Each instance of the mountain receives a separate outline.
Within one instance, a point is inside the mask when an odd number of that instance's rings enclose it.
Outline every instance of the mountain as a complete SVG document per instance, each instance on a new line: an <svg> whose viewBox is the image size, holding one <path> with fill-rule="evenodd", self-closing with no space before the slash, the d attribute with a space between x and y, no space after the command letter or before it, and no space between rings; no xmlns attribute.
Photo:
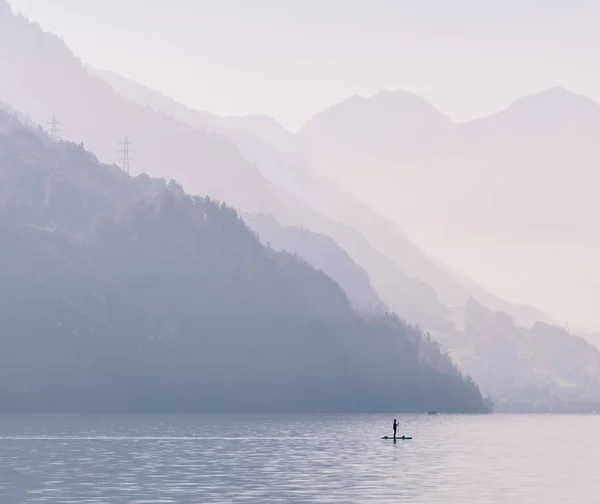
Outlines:
<svg viewBox="0 0 600 504"><path fill-rule="evenodd" d="M430 149L438 136L442 137L453 128L453 123L424 99L414 94L402 91L380 91L371 98L355 96L332 106L321 112L308 122L298 133L299 141L306 150L312 153L339 149L361 155L368 154L377 156L383 153L400 151L405 156L417 156Z"/></svg>
<svg viewBox="0 0 600 504"><path fill-rule="evenodd" d="M287 216L278 218L284 225L301 226L333 238L369 275L386 304L406 318L432 328L439 328L446 310L442 305L463 306L472 295L494 310L501 310L511 314L519 323L528 326L547 317L542 312L513 305L491 294L472 281L452 271L438 261L428 257L392 222L322 177L303 154L296 152L289 134L272 120L253 117L239 118L235 121L230 118L220 118L207 112L197 111L178 103L158 92L111 72L93 70L94 73L111 85L116 92L141 104L165 113L196 128L206 130L222 136L234 144L245 159L254 164L263 176L304 206L290 210L291 202L279 204L288 208ZM422 100L415 109L425 109L431 114L433 122L447 125L448 120L435 114L431 106ZM379 100L384 100L390 95L399 100L398 107L415 95L382 93ZM244 127L237 127L243 121Z"/></svg>
<svg viewBox="0 0 600 504"><path fill-rule="evenodd" d="M235 132L242 132L270 145L277 146L278 150L288 153L295 153L299 152L299 148L297 140L295 136L284 128L271 117L262 115L247 115L249 116L226 117L221 119L221 126Z"/></svg>
<svg viewBox="0 0 600 504"><path fill-rule="evenodd" d="M59 40L23 19L9 14L2 19L3 27L0 37L16 33L14 39L25 48L18 59L4 44L0 49L7 76L0 85L10 96L42 121L46 120L52 104L58 103L62 108L56 112L65 127L75 132L74 137L87 130L86 144L99 145L109 137L108 116L118 124L133 125L142 145L134 138L139 166L147 165L151 174L182 180L186 189L226 201L246 215L271 214L283 228L305 228L310 234L299 233L296 248L298 255L344 285L353 302L370 298L373 289L385 304L405 319L448 337L453 336L462 322L464 304L473 296L493 311L504 310L520 324L530 328L538 318L538 312L503 302L423 253L397 226L324 178L309 157L297 151L296 139L271 120L263 117L221 118L213 114L195 111L129 81L122 90L116 77L110 86L98 78L98 73L81 64ZM385 114L389 103L395 112L407 110L401 121L389 121L395 130L413 134L411 141L399 150L390 134L384 142L372 141L364 151L369 156L378 151L381 158L402 153L413 162L428 158L433 145L452 147L446 136L449 130L456 136L456 128L424 101L403 93L380 93L378 111ZM362 281L361 293L345 281L333 262L320 261L318 250L341 250L347 254L349 271L357 272L360 268L368 274L371 289ZM425 195L413 196L414 206L407 197L407 215L418 224L432 210ZM44 71L52 72L57 68L64 72L65 84L52 73L47 88L42 78ZM83 109L83 102L72 105L65 92L83 96L88 109ZM435 139L419 143L417 137L433 131ZM422 112L428 119L416 127L416 117ZM140 162L139 151L152 156ZM102 127L94 131L97 116ZM292 143L275 149L272 144ZM320 241L314 242L315 233L322 235ZM101 159L110 157L107 149Z"/></svg>
<svg viewBox="0 0 600 504"><path fill-rule="evenodd" d="M256 115L229 117L221 117L209 112L199 111L188 107L161 93L111 71L98 69L88 66L88 71L107 83L118 93L130 100L164 113L180 121L198 128L216 132L220 135L226 137L240 135L271 145L276 145L282 152L296 152L298 148L295 136L270 117L262 115Z"/></svg>
<svg viewBox="0 0 600 504"><path fill-rule="evenodd" d="M29 22L20 15L13 16L3 0L0 1L4 5L0 19L0 65L4 78L0 80L0 97L16 109L27 112L35 123L46 124L55 114L68 139L83 143L107 163L117 160L119 145L127 137L131 142L135 160L132 164L133 171L138 166L151 175L175 177L189 190L221 200L225 200L238 207L256 210L268 209L272 211L277 204L271 189L254 166L243 158L234 146L218 135L192 128L166 114L135 103L114 92L110 86L93 75L59 38L43 31L38 25Z"/></svg>
<svg viewBox="0 0 600 504"><path fill-rule="evenodd" d="M116 92L121 96L126 98L130 101L152 109L157 112L168 115L180 122L189 124L192 123L196 128L210 132L220 133L219 129L222 118L209 112L200 112L180 104L171 98L157 91L152 90L133 81L125 78L113 72L96 69L88 65L85 70L100 80L106 83Z"/></svg>
<svg viewBox="0 0 600 504"><path fill-rule="evenodd" d="M356 244L363 239L347 229L326 218L290 193L291 183L282 189L262 175L250 152L259 153L261 169L268 170L272 165L263 161L272 151L253 136L244 132L240 125L249 121L220 119L210 113L198 113L122 79L121 95L73 56L62 41L19 16L10 15L2 19L3 29L0 35L6 43L0 44L3 65L9 78L0 80L0 96L18 108L26 109L39 122L44 122L55 113L65 130L68 126L70 138L82 140L100 154L100 159L110 160L120 138L126 134L133 141L136 152L135 166L142 166L152 175L178 179L186 189L224 201L242 211L272 214L282 225L307 227L314 231ZM421 312L437 309L433 305L416 307L415 296L407 296L407 286L403 284L385 286L396 311L409 320L415 320L412 316L417 309ZM390 278L406 278L410 274L384 273L377 261L370 261L378 267L377 275L388 284ZM20 47L18 55L10 49L9 42ZM408 297L410 301L409 307L400 302ZM272 159L279 164L279 152ZM122 132L115 136L114 128L119 128ZM143 101L138 103L126 98ZM352 219L358 222L359 216Z"/></svg>
<svg viewBox="0 0 600 504"><path fill-rule="evenodd" d="M423 100L415 99L413 106L399 111L388 96L388 110L381 105L382 95L363 100L357 109L354 97L319 114L300 132L306 154L322 172L365 201L390 209L411 235L428 238L443 258L445 246L463 242L469 245L474 261L480 260L475 251L496 245L498 252L492 267L499 267L503 249L520 251L524 265L546 262L550 268L530 281L548 282L556 299L562 295L565 303L577 304L577 299L598 293L587 279L595 269L592 261L586 261L584 251L597 249L596 198L591 194L597 185L595 165L600 161L594 141L600 133L600 107L589 99L557 88L516 100L506 110L480 120L440 127L420 128L407 137L428 149L405 149L406 137L400 128L388 127L390 113L403 116L398 121L413 117L410 112ZM549 323L549 317L528 306L509 304L482 290L464 274L453 271L442 262L433 261L440 271L463 287L492 318L505 323L470 324L467 307L475 300L454 302L431 276L418 275L436 288L441 300L451 308L454 329L431 330L464 370L475 377L484 392L493 395L499 409L556 408L567 410L597 406L597 384L593 376L597 357L595 350L580 339ZM348 139L347 126L370 124L385 141L378 143L359 137L330 145L323 138L341 137ZM581 282L562 283L566 275L581 270ZM585 371L573 378L571 360L584 364ZM524 268L515 275L515 283L531 274L531 268ZM432 113L423 111L423 121L431 121ZM562 257L572 249L571 264ZM501 360L501 349L513 357ZM572 290L589 286L587 293ZM389 147L396 140L400 148Z"/></svg>
<svg viewBox="0 0 600 504"><path fill-rule="evenodd" d="M455 333L435 334L444 347L452 349L450 353L463 369L480 382L482 389L494 397L497 411L533 411L537 412L564 411L595 411L600 404L600 351L582 338L570 334L562 328L539 322L529 329L516 326L510 317L502 313L492 313L472 298L464 308L461 318L465 323Z"/></svg>
<svg viewBox="0 0 600 504"><path fill-rule="evenodd" d="M249 227L257 233L262 243L276 250L283 250L296 255L329 276L341 286L357 310L378 313L384 313L388 310L371 285L370 279L367 273L351 259L349 255L329 236L315 233L303 228L287 226L281 226L271 215L243 215L244 220Z"/></svg>
<svg viewBox="0 0 600 504"><path fill-rule="evenodd" d="M52 141L47 135L22 126L17 117L1 113L0 123L6 125L0 137L0 271L0 332L3 350L0 359L0 406L3 411L421 411L483 412L487 409L475 384L463 376L430 338L391 315L364 316L353 310L345 293L333 280L292 255L265 248L233 209L206 198L188 196L179 184L142 175L132 178L115 166L103 165L80 145Z"/></svg>
<svg viewBox="0 0 600 504"><path fill-rule="evenodd" d="M321 170L359 195L379 189L377 196L400 216L421 202L422 210L417 223L407 222L407 230L421 225L459 236L480 235L491 239L496 235L543 240L558 239L599 240L600 228L592 216L595 212L593 187L600 182L600 175L594 168L600 161L595 142L600 134L600 106L591 100L561 88L554 88L516 100L503 111L480 119L454 125L420 97L399 91L400 100L392 93L380 93L370 98L350 98L317 114L299 133L305 151ZM556 201L568 201L568 206L558 205Z"/></svg>
<svg viewBox="0 0 600 504"><path fill-rule="evenodd" d="M509 303L483 289L465 275L422 253L397 226L328 181L321 178L305 157L300 154L281 151L259 139L260 135L220 130L222 134L235 144L245 158L255 163L263 175L320 213L297 209L290 213L296 216L302 215L302 220L290 221L281 226L268 217L262 216L262 226L252 219L248 222L265 243L293 252L338 281L356 305L362 305L361 296L369 290L362 288L359 296L343 278L333 261L324 260L330 253L320 247L327 243L341 254L339 247L348 255L351 262L368 273L370 284L385 303L404 318L430 330L466 372L474 374L484 386L484 392L493 396L499 409L546 410L553 408L573 409L589 407L580 398L594 399L594 383L581 380L572 386L577 392L570 395L546 386L547 375L560 382L560 367L546 366L544 376L534 373L540 365L529 352L532 328L539 322L549 322L548 316L533 307ZM504 344L515 355L519 355L519 366L524 369L521 380L510 380L510 371L516 362L501 360L485 346L492 334L499 344ZM465 306L474 302L482 304L494 319L511 321L498 327L486 325L469 325ZM200 128L205 115L179 105L171 109L177 116ZM561 345L565 347L577 346L577 338L564 332ZM551 347L543 351L559 363L562 357ZM153 105L160 105L156 96L145 88L146 92L137 95L152 98ZM581 346L580 353L588 352L591 359L595 358L593 349ZM325 236L335 238L334 246ZM190 115L183 119L183 110ZM493 370L504 369L503 373Z"/></svg>
<svg viewBox="0 0 600 504"><path fill-rule="evenodd" d="M600 349L600 333L595 333L593 334L583 334L582 337L589 343L599 349Z"/></svg>
<svg viewBox="0 0 600 504"><path fill-rule="evenodd" d="M264 160L274 151L238 127L222 125L232 121L238 125L245 121L220 119L209 113L200 113L178 105L171 100L125 80L120 94L79 61L58 38L46 33L20 16L10 14L2 18L0 54L7 78L0 80L0 95L18 109L25 109L39 122L44 123L55 113L69 137L84 142L99 154L100 159L112 161L117 142L126 135L133 141L136 152L134 166L142 166L152 175L175 178L188 190L226 202L242 211L272 214L283 225L304 226L339 239L328 231L343 229L333 221L324 217L292 194L293 184L288 184L283 189L263 177L251 153L260 154L260 168L267 171L278 166L283 172L278 151L273 156L273 165ZM399 313L408 317L409 311L395 303ZM18 55L10 49L12 43L20 48ZM144 101L139 104L125 97ZM351 217L357 223L361 216Z"/></svg>
<svg viewBox="0 0 600 504"><path fill-rule="evenodd" d="M478 149L488 151L496 142L496 148L501 145L513 147L540 147L539 143L530 144L535 137L541 142L549 135L562 137L562 141L556 146L546 145L544 151L562 147L565 141L589 140L592 136L584 134L588 128L597 128L600 118L600 106L592 100L584 96L573 93L562 87L556 87L516 99L503 111L458 125L461 136L481 139L485 144L477 144ZM571 138L564 137L571 134Z"/></svg>
<svg viewBox="0 0 600 504"><path fill-rule="evenodd" d="M516 236L520 239L596 241L600 240L600 227L593 215L597 208L593 187L600 182L600 176L595 168L600 161L600 156L596 148L596 140L600 134L600 106L592 100L560 88L554 88L515 100L505 111L474 121L457 125L458 138L457 147L463 157L483 160L488 167L486 193L489 200L485 206L479 205L477 214L471 217L469 225L476 232L492 231ZM459 207L455 219L461 218L468 209ZM506 200L511 200L511 205L501 205ZM497 180L503 180L502 184L493 184Z"/></svg>
<svg viewBox="0 0 600 504"><path fill-rule="evenodd" d="M562 88L553 88L517 99L504 110L477 120L437 127L431 119L431 111L422 111L423 121L431 122L431 128L419 128L409 139L428 148L416 151L404 148L406 138L403 131L391 125L380 96L362 99L367 105L357 109L352 98L315 116L300 133L306 155L318 169L356 197L389 216L402 227L411 238L444 262L449 262L487 286L504 289L511 296L535 301L555 320L569 320L592 330L600 323L595 308L585 300L600 295L598 284L592 285L579 296L568 295L579 285L587 289L589 272L600 275L595 259L600 248L600 227L595 217L599 209L595 189L600 183L600 152L595 145L600 133L600 104ZM341 142L331 146L322 139L345 135L348 124L369 124L389 144L397 143L397 150L357 137L350 146ZM393 112L412 119L410 106L399 112L390 98L386 103ZM546 278L552 278L556 288L543 290L538 286ZM509 286L524 285L520 290Z"/></svg>
<svg viewBox="0 0 600 504"><path fill-rule="evenodd" d="M100 159L112 161L117 142L126 134L134 142L135 156L134 166L142 166L152 175L178 179L186 189L224 201L245 212L270 213L284 225L305 225L310 221L319 232L336 226L282 189L263 177L255 163L246 158L231 138L242 144L242 138L246 139L244 146L262 144L244 131L244 124L271 124L263 119L251 118L220 118L212 114L193 111L176 103L172 100L112 74L101 73L103 77L119 83L119 93L97 76L100 72L85 67L68 49L60 39L44 32L37 26L9 13L2 19L3 29L0 33L3 42L0 46L1 61L8 77L0 82L0 94L17 107L26 110L42 124L55 113L70 138L80 140L100 154ZM20 47L18 55L10 49L10 42ZM115 128L121 129L119 135L115 137Z"/></svg>
<svg viewBox="0 0 600 504"><path fill-rule="evenodd" d="M550 322L548 315L544 313L537 308L526 304L511 303L487 291L474 281L462 273L456 271L440 261L436 261L436 265L440 269L470 292L467 302L470 302L475 299L493 312L500 312L505 313L511 317L517 326L525 328L531 328L536 322ZM463 307L466 303L460 303Z"/></svg>

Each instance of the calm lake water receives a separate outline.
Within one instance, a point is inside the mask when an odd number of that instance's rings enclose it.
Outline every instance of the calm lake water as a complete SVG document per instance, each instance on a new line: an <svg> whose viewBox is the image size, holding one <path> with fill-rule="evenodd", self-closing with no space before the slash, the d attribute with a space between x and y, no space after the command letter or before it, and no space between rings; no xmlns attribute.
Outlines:
<svg viewBox="0 0 600 504"><path fill-rule="evenodd" d="M374 415L314 415L310 416L216 415L212 416L0 416L0 500L1 504L26 503L271 503L443 503L447 504L486 503L550 504L559 503L597 504L600 500L600 416L525 415L447 416L399 416L401 434L413 435L413 440L393 442L379 439L390 432L393 417Z"/></svg>

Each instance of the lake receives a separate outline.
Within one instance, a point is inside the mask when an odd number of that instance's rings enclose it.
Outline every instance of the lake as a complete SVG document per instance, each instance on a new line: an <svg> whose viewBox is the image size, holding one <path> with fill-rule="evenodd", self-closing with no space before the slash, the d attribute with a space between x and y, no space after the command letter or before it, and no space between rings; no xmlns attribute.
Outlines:
<svg viewBox="0 0 600 504"><path fill-rule="evenodd" d="M596 504L600 498L600 416L587 415L409 415L399 416L400 434L412 435L414 439L394 443L379 438L391 434L392 415L300 415L62 416L0 416L0 500L1 504L34 503L271 503L443 503L447 504L486 503L546 504L571 502Z"/></svg>

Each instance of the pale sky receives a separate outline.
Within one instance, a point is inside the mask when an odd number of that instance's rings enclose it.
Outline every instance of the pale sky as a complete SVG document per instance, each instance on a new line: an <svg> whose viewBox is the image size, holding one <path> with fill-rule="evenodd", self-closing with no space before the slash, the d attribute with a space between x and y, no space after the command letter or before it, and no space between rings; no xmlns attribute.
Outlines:
<svg viewBox="0 0 600 504"><path fill-rule="evenodd" d="M383 88L408 90L423 96L454 120L471 119L501 109L518 96L560 85L600 101L600 75L598 59L600 44L600 0L128 0L12 0L13 7L46 29L62 36L71 49L91 66L114 71L145 84L200 110L208 110L223 115L268 114L293 131L321 109L354 94L370 95Z"/></svg>

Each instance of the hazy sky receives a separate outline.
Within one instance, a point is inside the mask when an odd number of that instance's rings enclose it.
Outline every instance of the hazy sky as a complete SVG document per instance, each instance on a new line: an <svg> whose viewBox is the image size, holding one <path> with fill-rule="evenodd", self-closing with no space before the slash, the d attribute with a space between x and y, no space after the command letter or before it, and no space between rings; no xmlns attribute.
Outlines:
<svg viewBox="0 0 600 504"><path fill-rule="evenodd" d="M422 95L455 120L473 118L502 108L516 96L559 85L600 100L600 74L598 65L600 1L594 0L141 0L11 0L14 7L50 31L60 34L75 53L96 68L113 70L159 90L191 106L225 115L260 113L271 115L293 131L319 110L352 94L369 95L382 88L410 90Z"/></svg>

